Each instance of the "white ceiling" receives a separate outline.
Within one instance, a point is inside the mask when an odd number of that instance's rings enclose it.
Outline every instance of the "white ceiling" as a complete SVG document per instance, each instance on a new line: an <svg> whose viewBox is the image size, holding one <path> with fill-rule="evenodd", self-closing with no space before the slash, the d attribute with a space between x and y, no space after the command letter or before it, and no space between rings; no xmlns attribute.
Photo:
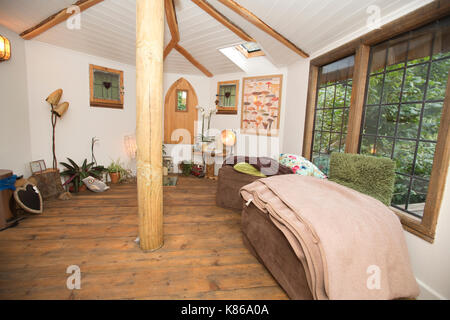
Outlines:
<svg viewBox="0 0 450 320"><path fill-rule="evenodd" d="M366 29L366 22L369 15L366 10L369 5L376 5L380 8L382 18L398 16L425 4L430 0L257 0L237 0L237 2L252 12L299 47L312 55L339 42L339 39L348 38ZM36 40L130 64L135 64L135 0L106 0L82 12L81 30L69 30L63 22L35 38ZM180 44L210 71L214 74L220 74L241 71L238 67L222 54L218 49L234 45L243 42L240 38L207 14L190 0L175 0L181 40ZM36 24L50 15L71 4L76 0L0 0L0 23L15 32L20 33ZM297 61L300 57L282 44L257 28L216 0L208 2L259 42L273 64L280 67ZM165 72L171 72L192 74L202 73L174 49L165 60ZM166 24L165 43L170 42L170 33Z"/></svg>

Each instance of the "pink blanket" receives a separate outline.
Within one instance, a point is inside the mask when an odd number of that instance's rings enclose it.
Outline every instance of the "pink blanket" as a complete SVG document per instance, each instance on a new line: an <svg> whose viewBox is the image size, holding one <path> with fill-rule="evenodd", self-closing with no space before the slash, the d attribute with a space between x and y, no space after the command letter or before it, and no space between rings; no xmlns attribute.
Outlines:
<svg viewBox="0 0 450 320"><path fill-rule="evenodd" d="M411 269L409 258L401 224L397 216L386 206L376 199L330 181L316 178L297 175L283 175L258 180L242 188L241 195L247 201L252 200L259 209L269 214L273 222L284 234L299 257L306 271L309 286L315 299L382 299L413 298L418 296L419 289Z"/></svg>

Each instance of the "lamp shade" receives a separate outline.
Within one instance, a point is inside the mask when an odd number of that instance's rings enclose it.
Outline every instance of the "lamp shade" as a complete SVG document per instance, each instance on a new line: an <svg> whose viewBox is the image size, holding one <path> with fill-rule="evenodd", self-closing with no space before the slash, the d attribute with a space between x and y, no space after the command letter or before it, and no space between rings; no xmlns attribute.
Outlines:
<svg viewBox="0 0 450 320"><path fill-rule="evenodd" d="M63 91L62 89L57 89L48 96L46 100L49 103L53 106L58 105L59 102L61 98Z"/></svg>
<svg viewBox="0 0 450 320"><path fill-rule="evenodd" d="M0 35L0 61L5 61L10 59L11 54L11 50L10 41L5 37Z"/></svg>
<svg viewBox="0 0 450 320"><path fill-rule="evenodd" d="M69 104L68 102L64 102L60 104L53 109L53 113L54 113L60 117L62 117L64 113L68 110L69 106Z"/></svg>
<svg viewBox="0 0 450 320"><path fill-rule="evenodd" d="M137 150L136 137L133 135L128 135L124 137L124 142L125 150L127 154L131 159L135 159L136 158Z"/></svg>
<svg viewBox="0 0 450 320"><path fill-rule="evenodd" d="M236 136L234 132L230 130L223 130L221 133L221 137L223 145L230 147L230 146L234 146L236 142Z"/></svg>

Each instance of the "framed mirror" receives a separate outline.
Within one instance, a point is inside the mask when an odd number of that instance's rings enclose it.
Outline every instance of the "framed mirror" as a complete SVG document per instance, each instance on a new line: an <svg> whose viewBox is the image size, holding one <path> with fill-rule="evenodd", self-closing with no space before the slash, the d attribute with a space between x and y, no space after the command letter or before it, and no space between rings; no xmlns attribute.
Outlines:
<svg viewBox="0 0 450 320"><path fill-rule="evenodd" d="M123 80L123 71L102 67L94 65L90 65L90 106L96 107L123 108L124 89Z"/></svg>
<svg viewBox="0 0 450 320"><path fill-rule="evenodd" d="M176 112L187 112L188 110L188 91L186 90L177 90L176 93L177 100L176 101Z"/></svg>
<svg viewBox="0 0 450 320"><path fill-rule="evenodd" d="M217 107L217 114L237 114L237 108L239 89L239 80L228 81L218 82L217 89L217 97L216 101Z"/></svg>

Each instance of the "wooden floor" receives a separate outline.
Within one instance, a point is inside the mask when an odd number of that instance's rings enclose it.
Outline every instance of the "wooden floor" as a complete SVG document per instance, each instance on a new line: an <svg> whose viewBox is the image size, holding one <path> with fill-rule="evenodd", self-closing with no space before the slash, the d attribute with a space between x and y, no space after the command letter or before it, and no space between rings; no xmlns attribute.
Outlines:
<svg viewBox="0 0 450 320"><path fill-rule="evenodd" d="M68 201L46 201L43 215L31 217L23 221L16 227L0 232L0 299L287 299L286 295L269 274L243 246L240 228L240 213L216 207L215 202L216 182L203 179L181 177L176 187L164 187L164 222L165 242L163 248L155 252L143 253L133 241L137 235L137 205L135 185L119 185L104 193L96 194L86 191ZM78 265L81 270L81 290L69 290L66 286L67 277L66 270L69 265Z"/></svg>

